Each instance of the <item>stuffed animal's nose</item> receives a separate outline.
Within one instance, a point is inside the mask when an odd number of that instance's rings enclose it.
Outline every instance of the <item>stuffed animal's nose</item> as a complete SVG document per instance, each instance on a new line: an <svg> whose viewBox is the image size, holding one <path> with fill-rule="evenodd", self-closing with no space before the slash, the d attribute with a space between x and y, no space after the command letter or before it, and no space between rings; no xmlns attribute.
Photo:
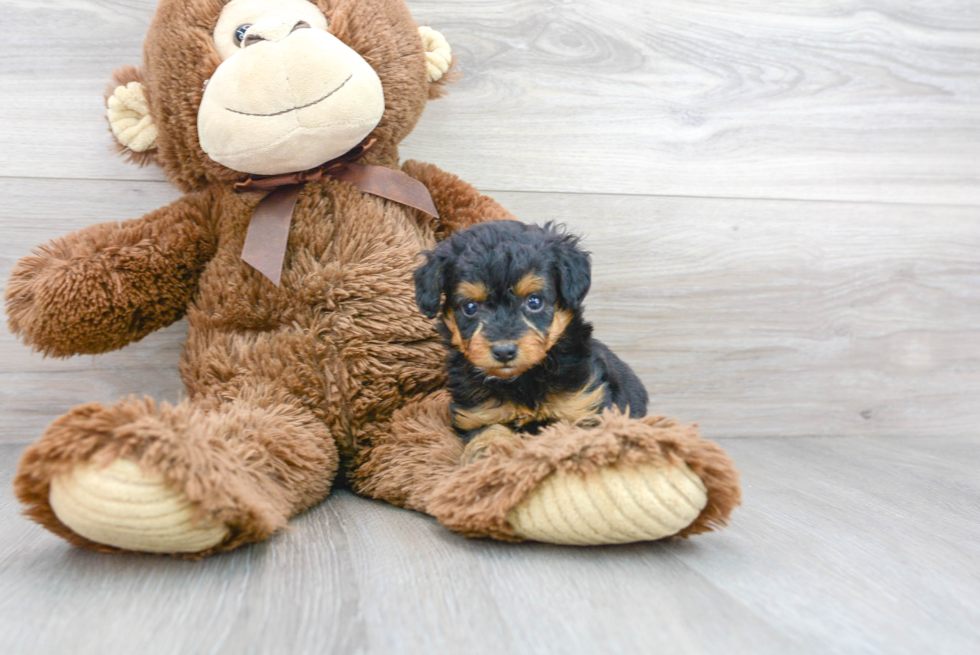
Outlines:
<svg viewBox="0 0 980 655"><path fill-rule="evenodd" d="M517 344L512 343L496 345L491 347L491 353L496 360L502 363L506 363L516 358L518 350Z"/></svg>

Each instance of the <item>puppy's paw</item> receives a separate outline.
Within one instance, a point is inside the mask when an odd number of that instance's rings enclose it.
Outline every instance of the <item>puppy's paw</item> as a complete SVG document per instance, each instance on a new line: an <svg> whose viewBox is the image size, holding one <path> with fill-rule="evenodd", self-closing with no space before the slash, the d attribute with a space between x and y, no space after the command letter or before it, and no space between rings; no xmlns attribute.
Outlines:
<svg viewBox="0 0 980 655"><path fill-rule="evenodd" d="M488 457L495 452L510 452L520 440L520 436L505 426L497 424L489 426L472 439L466 446L460 460L461 465L465 466L481 459Z"/></svg>

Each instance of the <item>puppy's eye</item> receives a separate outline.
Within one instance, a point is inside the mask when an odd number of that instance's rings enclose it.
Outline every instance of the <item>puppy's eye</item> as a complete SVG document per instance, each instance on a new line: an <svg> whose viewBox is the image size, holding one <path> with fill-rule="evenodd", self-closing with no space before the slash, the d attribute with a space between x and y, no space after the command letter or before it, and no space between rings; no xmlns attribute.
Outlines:
<svg viewBox="0 0 980 655"><path fill-rule="evenodd" d="M529 311L534 312L541 311L544 305L544 301L542 297L536 294L530 294L525 300L525 305Z"/></svg>
<svg viewBox="0 0 980 655"><path fill-rule="evenodd" d="M479 304L474 301L468 301L462 305L461 309L463 314L468 317L474 316L479 310Z"/></svg>
<svg viewBox="0 0 980 655"><path fill-rule="evenodd" d="M243 24L238 27L235 32L235 39L237 43L241 44L245 36L246 31L251 27L251 24Z"/></svg>

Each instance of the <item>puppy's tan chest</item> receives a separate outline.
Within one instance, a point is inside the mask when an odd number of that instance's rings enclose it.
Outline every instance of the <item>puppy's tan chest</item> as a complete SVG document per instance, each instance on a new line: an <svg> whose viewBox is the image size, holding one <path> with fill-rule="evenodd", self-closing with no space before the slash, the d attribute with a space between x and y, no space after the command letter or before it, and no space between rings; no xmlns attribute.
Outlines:
<svg viewBox="0 0 980 655"><path fill-rule="evenodd" d="M514 403L495 400L470 408L453 407L453 420L455 428L466 431L474 430L493 425L505 425L519 428L534 423L545 423L560 420L578 422L596 415L601 408L606 394L605 384L595 386L587 385L578 391L549 394L535 409Z"/></svg>

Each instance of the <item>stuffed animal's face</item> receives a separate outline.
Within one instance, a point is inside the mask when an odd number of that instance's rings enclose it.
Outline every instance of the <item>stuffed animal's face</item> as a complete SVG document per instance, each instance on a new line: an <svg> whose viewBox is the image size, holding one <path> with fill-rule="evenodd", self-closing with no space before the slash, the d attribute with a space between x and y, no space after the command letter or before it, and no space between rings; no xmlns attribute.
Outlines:
<svg viewBox="0 0 980 655"><path fill-rule="evenodd" d="M381 151L398 143L411 131L451 61L444 39L434 44L431 30L417 28L402 0L161 0L146 37L142 69L123 69L115 75L120 85L109 99L110 124L120 144L162 165L173 182L191 191L216 181L237 181L251 174L270 175L308 170L340 156L371 135Z"/></svg>
<svg viewBox="0 0 980 655"><path fill-rule="evenodd" d="M380 123L385 107L382 83L375 71L359 54L327 31L329 22L319 8L305 0L233 0L222 9L212 38L222 61L209 80L202 99L197 122L201 148L211 159L235 171L269 175L310 169L343 154L361 142Z"/></svg>

